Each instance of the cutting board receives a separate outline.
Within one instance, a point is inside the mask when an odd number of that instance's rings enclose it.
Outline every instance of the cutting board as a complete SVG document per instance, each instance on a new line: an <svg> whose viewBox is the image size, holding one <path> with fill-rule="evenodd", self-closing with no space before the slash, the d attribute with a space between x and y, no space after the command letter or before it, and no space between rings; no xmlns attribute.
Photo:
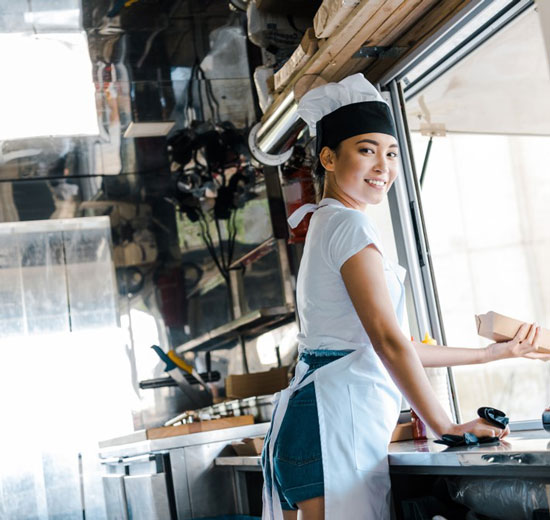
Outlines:
<svg viewBox="0 0 550 520"><path fill-rule="evenodd" d="M146 431L148 440L159 439L195 433L248 425L254 424L254 417L251 415L240 415L242 416L229 417L180 425L176 426L170 426L148 429Z"/></svg>

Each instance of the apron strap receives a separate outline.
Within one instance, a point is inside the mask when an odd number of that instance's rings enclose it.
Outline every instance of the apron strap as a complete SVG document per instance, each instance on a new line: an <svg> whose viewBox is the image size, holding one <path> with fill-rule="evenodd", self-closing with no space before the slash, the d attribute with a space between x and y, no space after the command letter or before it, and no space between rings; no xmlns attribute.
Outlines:
<svg viewBox="0 0 550 520"><path fill-rule="evenodd" d="M306 203L301 206L291 214L289 218L287 219L289 226L293 229L297 227L308 213L316 211L320 206L316 204L312 203Z"/></svg>
<svg viewBox="0 0 550 520"><path fill-rule="evenodd" d="M322 207L335 203L343 207L345 206L340 202L330 197L326 197L321 200L319 204L309 203L304 204L299 207L288 217L287 221L290 227L293 229L297 227L308 213L313 212Z"/></svg>
<svg viewBox="0 0 550 520"><path fill-rule="evenodd" d="M276 394L274 402L275 406L272 418L272 422L270 439L268 447L268 455L270 467L271 479L271 490L267 489L266 482L264 482L264 508L262 517L264 520L279 519L283 518L282 509L276 486L274 479L274 468L273 464L274 446L276 440L290 399L294 392L312 382L315 374L313 373L304 379L303 378L309 368L307 363L300 361L296 366L295 377L288 387Z"/></svg>

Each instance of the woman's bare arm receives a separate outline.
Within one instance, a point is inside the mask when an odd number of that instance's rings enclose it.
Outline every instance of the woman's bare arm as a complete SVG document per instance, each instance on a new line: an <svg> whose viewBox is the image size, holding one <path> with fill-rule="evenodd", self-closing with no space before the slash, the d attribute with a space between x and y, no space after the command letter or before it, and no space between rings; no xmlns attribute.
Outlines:
<svg viewBox="0 0 550 520"><path fill-rule="evenodd" d="M536 351L536 347L540 333L540 327L534 322L531 326L523 324L517 332L515 337L508 341L493 343L483 348L459 348L425 344L413 341L412 343L424 367L442 367L486 363L503 359L523 357L545 361L550 361L550 354Z"/></svg>
<svg viewBox="0 0 550 520"><path fill-rule="evenodd" d="M437 399L427 377L419 357L410 340L403 334L397 321L384 275L382 256L372 244L354 255L342 265L341 273L348 292L358 315L379 357L407 400L426 424L439 436L452 431L454 425Z"/></svg>
<svg viewBox="0 0 550 520"><path fill-rule="evenodd" d="M486 363L493 360L490 358L488 348L464 348L450 347L438 345L430 345L415 341L411 341L421 362L424 367L442 367L466 365Z"/></svg>
<svg viewBox="0 0 550 520"><path fill-rule="evenodd" d="M426 424L439 437L446 433L460 435L469 432L479 437L488 436L505 437L510 429L500 430L481 418L460 424L453 423L438 401L428 380L416 347L402 332L397 321L390 295L386 283L381 255L374 245L370 245L349 258L342 266L341 273L348 292L358 315L379 357L407 400ZM523 325L513 340L505 343L495 343L487 347L489 360L533 355L540 331L539 327ZM459 352L470 349L460 349L456 360L465 361L470 354ZM426 357L427 349L435 346L425 345L420 349L425 361L430 362ZM435 350L449 359L447 353L442 353L441 349L453 351L445 346ZM433 360L433 355L428 352L427 357Z"/></svg>

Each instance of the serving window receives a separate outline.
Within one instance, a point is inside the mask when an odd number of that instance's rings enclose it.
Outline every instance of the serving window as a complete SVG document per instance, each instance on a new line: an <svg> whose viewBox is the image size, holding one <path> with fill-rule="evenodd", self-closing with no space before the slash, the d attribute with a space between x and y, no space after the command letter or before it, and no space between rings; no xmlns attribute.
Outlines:
<svg viewBox="0 0 550 520"><path fill-rule="evenodd" d="M414 216L425 238L424 246L430 273L432 294L428 295L425 307L430 315L429 300L433 301L430 324L437 320L439 340L452 347L483 347L491 342L477 335L475 316L492 310L522 320L550 327L550 190L550 69L538 11L532 5L511 16L489 37L465 52L447 68L436 62L429 71L426 66L423 82L413 73L404 73L396 81L405 109L405 135L409 138L410 163L409 180L415 192L422 217ZM479 406L488 405L503 409L513 421L539 420L543 409L550 404L550 363L519 358L482 365L455 367L449 373L461 419L465 421L473 419Z"/></svg>

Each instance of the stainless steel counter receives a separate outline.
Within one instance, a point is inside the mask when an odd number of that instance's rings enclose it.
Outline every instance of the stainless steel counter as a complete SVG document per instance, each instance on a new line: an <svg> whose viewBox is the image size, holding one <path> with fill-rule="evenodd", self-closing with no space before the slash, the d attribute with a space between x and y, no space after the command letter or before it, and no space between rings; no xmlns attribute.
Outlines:
<svg viewBox="0 0 550 520"><path fill-rule="evenodd" d="M147 520L186 519L218 516L224 514L248 514L247 493L238 491L247 487L241 471L236 477L234 468L215 464L215 459L233 452L229 443L245 438L266 435L270 423L251 425L145 441L145 432L137 432L128 436L103 441L99 450L100 459L105 469L104 484L105 494L113 499L107 504L109 518L143 518ZM255 465L256 472L260 470L260 465Z"/></svg>
<svg viewBox="0 0 550 520"><path fill-rule="evenodd" d="M169 450L225 441L229 442L236 439L265 435L269 427L269 423L261 423L257 424L223 429L171 437L162 439L146 440L102 448L100 448L99 453L100 458L105 459L125 457L133 457L150 453L161 452Z"/></svg>
<svg viewBox="0 0 550 520"><path fill-rule="evenodd" d="M259 472L261 468L260 457L229 456L228 445L232 440L264 435L268 431L269 423L253 425L155 440L139 441L100 449L100 457L110 472L106 477L107 483L123 478L130 492L133 480L139 480L140 474L132 469L133 460L137 459L136 464L152 464L146 461L140 462L144 455L160 457L170 466L171 477L167 481L173 489L177 518L182 519L217 515L222 511L243 514L248 514L247 472ZM550 435L543 430L533 430L512 433L498 445L463 448L451 448L429 441L408 441L389 444L390 473L397 479L407 479L409 475L424 475L428 478L433 475L464 475L493 477L550 477ZM129 473L115 468L125 465L130 467ZM149 480L153 477L160 481L159 475L151 475Z"/></svg>
<svg viewBox="0 0 550 520"><path fill-rule="evenodd" d="M245 468L256 469L261 467L261 456L225 456L223 457L219 457L215 459L215 465L220 466L233 466L241 468Z"/></svg>
<svg viewBox="0 0 550 520"><path fill-rule="evenodd" d="M550 435L543 430L532 430L512 433L499 444L465 448L450 448L432 441L409 441L393 443L389 445L389 461L392 478L393 499L398 512L396 518L403 518L402 504L405 499L409 503L419 496L420 504L430 490L437 475L476 477L484 477L490 482L501 477L520 478L523 485L528 489L530 477L550 477ZM214 462L217 467L232 467L240 504L246 503L247 493L243 475L247 472L259 471L261 467L260 457L218 456ZM511 499L510 507L521 507ZM525 496L519 493L517 499L520 503ZM494 507L496 498L492 497ZM501 507L508 507L508 502Z"/></svg>
<svg viewBox="0 0 550 520"><path fill-rule="evenodd" d="M467 475L484 476L522 476L526 477L545 476L550 476L550 435L543 430L531 430L533 431L514 432L501 441L500 445L454 448L450 448L432 441L407 441L389 444L389 458L391 473L424 474Z"/></svg>
<svg viewBox="0 0 550 520"><path fill-rule="evenodd" d="M457 475L490 475L495 476L516 474L514 475L535 476L550 475L550 435L543 430L516 432L511 434L498 445L463 448L450 448L432 441L408 441L391 443L389 447L389 462L392 473L438 474ZM230 456L228 457L218 457L215 462L218 466L236 466L252 468L260 466L260 457L244 457Z"/></svg>

